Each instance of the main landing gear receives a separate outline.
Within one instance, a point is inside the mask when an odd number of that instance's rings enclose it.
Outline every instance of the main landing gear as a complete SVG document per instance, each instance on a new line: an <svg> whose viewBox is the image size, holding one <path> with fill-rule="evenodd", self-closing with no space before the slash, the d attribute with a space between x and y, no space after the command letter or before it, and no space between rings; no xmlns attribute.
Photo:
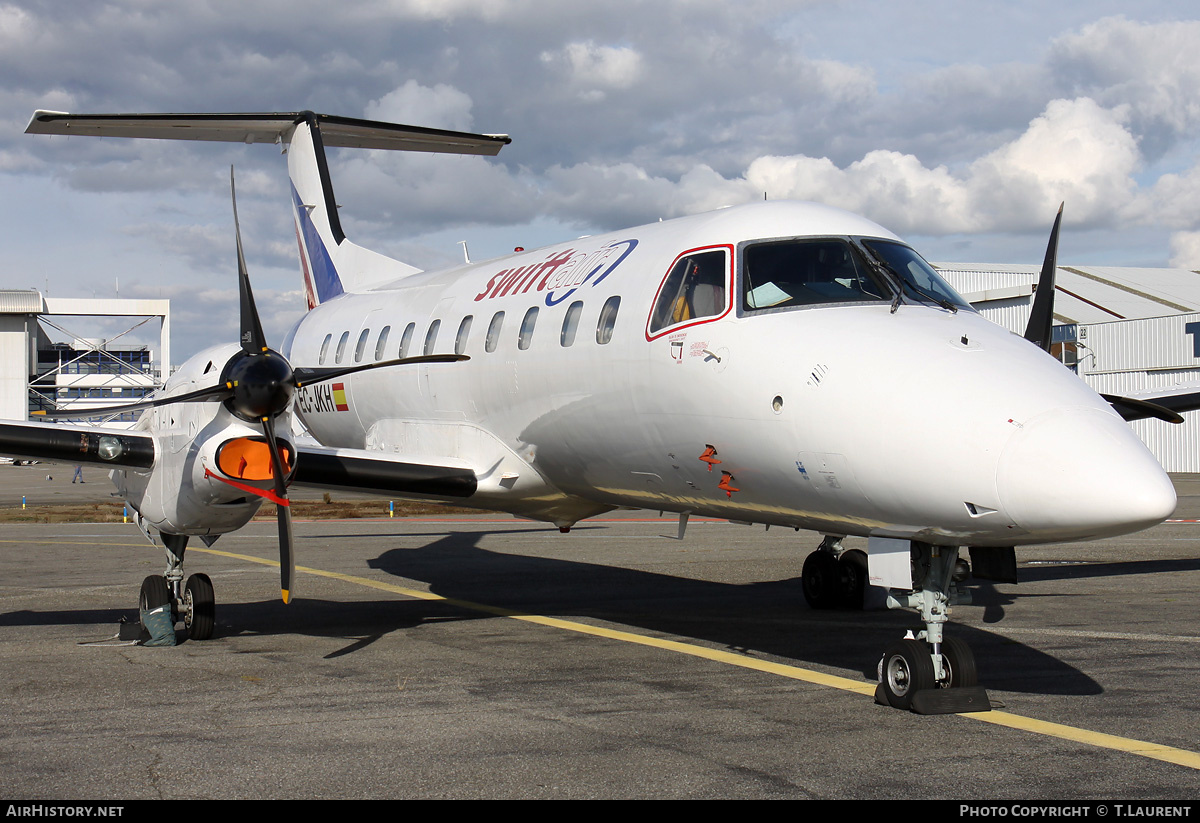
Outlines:
<svg viewBox="0 0 1200 823"><path fill-rule="evenodd" d="M820 546L807 557L803 566L801 580L805 599L813 609L848 608L858 610L863 608L868 585L867 554L857 549L843 549L841 537L825 536Z"/></svg>
<svg viewBox="0 0 1200 823"><path fill-rule="evenodd" d="M987 693L979 686L975 658L969 646L960 639L943 635L951 605L970 602L969 594L956 586L969 575L969 567L958 558L958 547L935 546L915 541L911 543L913 587L911 591L889 590L887 608L911 608L920 613L925 629L888 645L878 665L877 702L925 714L985 711L991 709ZM807 557L801 574L805 599L814 609L861 608L868 588L867 557L862 551L842 549L840 537L826 536L818 549Z"/></svg>
<svg viewBox="0 0 1200 823"><path fill-rule="evenodd" d="M174 623L183 620L190 640L206 640L212 637L215 626L215 599L213 586L209 577L204 574L194 574L187 578L185 586L182 568L183 558L188 536L165 534L161 535L169 567L164 575L153 575L146 577L142 584L139 600L140 611L147 611L170 603Z"/></svg>

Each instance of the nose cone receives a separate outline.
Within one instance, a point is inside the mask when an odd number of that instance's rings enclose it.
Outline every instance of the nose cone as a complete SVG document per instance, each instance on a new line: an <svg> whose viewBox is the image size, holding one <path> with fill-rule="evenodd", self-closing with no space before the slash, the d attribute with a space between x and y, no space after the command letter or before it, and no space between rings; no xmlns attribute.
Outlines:
<svg viewBox="0 0 1200 823"><path fill-rule="evenodd" d="M1175 488L1157 461L1121 418L1102 410L1074 408L1047 412L1029 420L1011 438L998 463L997 483L1001 501L1013 522L1027 533L1018 542L1041 540L1077 540L1134 532L1160 523L1173 512L1176 502Z"/></svg>

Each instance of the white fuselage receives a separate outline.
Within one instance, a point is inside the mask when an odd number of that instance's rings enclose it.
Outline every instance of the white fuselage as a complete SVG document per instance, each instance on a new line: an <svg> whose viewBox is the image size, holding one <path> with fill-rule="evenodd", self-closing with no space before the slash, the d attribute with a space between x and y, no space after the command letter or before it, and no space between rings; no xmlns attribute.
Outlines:
<svg viewBox="0 0 1200 823"><path fill-rule="evenodd" d="M369 292L343 295L312 309L295 328L283 352L296 366L324 366L461 350L469 362L376 369L300 390L295 411L313 436L326 446L396 453L415 461L460 461L480 475L479 492L468 503L567 525L618 506L646 507L846 534L896 536L954 545L1003 545L1087 538L1136 530L1160 521L1174 508L1174 491L1160 466L1106 403L1044 351L967 310L953 311L925 302L818 304L766 312L741 312L741 243L766 239L892 235L867 220L810 203L761 203L576 241L440 273L412 275ZM698 248L725 252L733 291L714 313L651 331L649 321L656 296L674 262ZM500 310L505 315L493 351L486 344L489 328ZM620 301L608 342L602 325L614 297ZM528 309L539 309L530 337L519 334ZM404 351L399 346L409 323L414 329ZM439 327L427 352L425 342L433 323ZM573 312L574 339L563 327ZM710 446L716 463L700 460Z"/></svg>

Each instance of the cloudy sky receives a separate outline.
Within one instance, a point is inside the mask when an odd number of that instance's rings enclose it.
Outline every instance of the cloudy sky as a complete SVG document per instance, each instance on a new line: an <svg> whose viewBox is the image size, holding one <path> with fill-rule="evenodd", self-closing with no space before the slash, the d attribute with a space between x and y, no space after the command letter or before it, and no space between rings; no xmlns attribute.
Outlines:
<svg viewBox="0 0 1200 823"><path fill-rule="evenodd" d="M244 241L268 336L278 342L303 308L283 161L272 147L23 135L34 109L80 112L314 111L513 136L513 143L494 159L345 152L334 158L333 177L347 234L359 243L428 269L458 262L465 239L474 259L764 197L816 200L860 212L902 235L933 261L1039 263L1057 203L1067 201L1061 263L1200 268L1200 11L1180 0L1026 2L771 0L367 0L338 8L310 0L189 0L188 4L130 0L74 4L0 1L0 288L38 288L55 296L171 297L175 361L207 344L236 338L236 286L227 168L236 164Z"/></svg>

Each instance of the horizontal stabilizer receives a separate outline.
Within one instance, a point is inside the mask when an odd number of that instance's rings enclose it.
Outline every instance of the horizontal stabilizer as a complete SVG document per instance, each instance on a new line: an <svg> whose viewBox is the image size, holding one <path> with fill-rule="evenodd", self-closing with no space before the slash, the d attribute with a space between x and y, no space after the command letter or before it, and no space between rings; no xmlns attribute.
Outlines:
<svg viewBox="0 0 1200 823"><path fill-rule="evenodd" d="M283 143L287 134L297 123L314 120L318 123L325 146L494 156L512 140L508 136L475 134L304 112L287 113L141 114L72 114L39 110L35 112L26 130L27 134L76 135L250 143Z"/></svg>

